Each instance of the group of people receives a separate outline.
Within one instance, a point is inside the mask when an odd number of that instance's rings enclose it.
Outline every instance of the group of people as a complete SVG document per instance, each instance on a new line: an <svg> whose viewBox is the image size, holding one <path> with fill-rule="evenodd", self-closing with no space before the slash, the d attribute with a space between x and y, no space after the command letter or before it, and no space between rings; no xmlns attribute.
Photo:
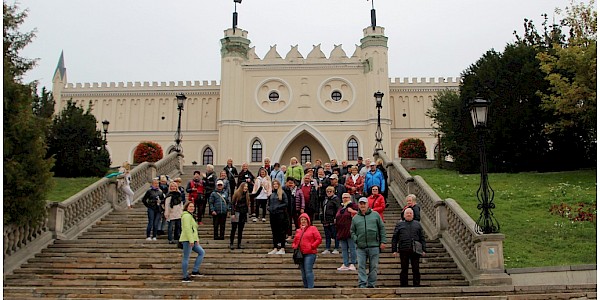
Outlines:
<svg viewBox="0 0 600 300"><path fill-rule="evenodd" d="M148 209L148 223L146 234L148 240L156 240L157 234L164 234L164 221L168 224L168 243L178 242L178 246L183 248L183 282L189 282L193 276L201 276L199 268L204 256L204 251L198 243L198 226L202 225L208 203L208 213L213 219L213 239L224 240L225 226L229 218L231 225L229 249L242 249L243 230L247 222L266 222L267 210L272 233L273 249L267 254L285 254L286 244L292 242L292 249L299 249L305 255L299 266L305 288L314 288L314 277L313 268L322 239L321 232L312 224L316 218L323 224L325 239L325 248L321 255L342 253L342 264L337 271L358 271L358 287L375 287L379 256L386 243L384 212L387 206L386 188L387 174L381 160L372 162L367 158L364 165L360 156L357 165L351 166L345 160L340 167L335 159L325 165L318 159L313 167L309 161L304 168L294 156L290 161L289 167L278 163L271 165L269 157L264 159L264 165L259 168L255 176L249 169L247 163L243 163L239 172L230 158L220 174L216 174L212 165L206 165L206 172L194 171L193 178L184 189L179 178L169 183L165 175L154 179L151 187L141 200ZM392 248L394 255L400 257L402 266L401 285L404 286L404 276L408 277L408 261L413 267L413 285L419 286L418 259L422 254L417 255L406 248L414 240L419 240L425 250L425 239L418 220L419 212L414 195L409 195L406 202L411 201L403 211L403 218L396 227ZM191 275L186 271L191 250L198 253ZM406 241L406 234L410 235L411 242ZM237 247L233 246L237 232ZM416 225L408 226L400 224L411 224L415 221ZM297 230L293 235L292 227Z"/></svg>

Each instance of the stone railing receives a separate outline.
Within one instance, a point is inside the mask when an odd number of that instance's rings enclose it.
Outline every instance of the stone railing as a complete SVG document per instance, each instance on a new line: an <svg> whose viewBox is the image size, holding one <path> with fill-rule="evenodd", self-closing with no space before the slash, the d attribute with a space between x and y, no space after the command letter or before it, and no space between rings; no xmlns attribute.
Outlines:
<svg viewBox="0 0 600 300"><path fill-rule="evenodd" d="M511 279L504 271L503 244L504 234L480 234L475 231L475 221L452 199L442 200L420 176L412 177L399 162L390 160L383 151L378 151L375 156L383 159L389 176L389 187L392 194L401 206L406 205L405 198L409 194L415 194L421 210L421 222L426 233L431 239L439 238L442 243L459 267L471 285L494 285L511 284Z"/></svg>
<svg viewBox="0 0 600 300"><path fill-rule="evenodd" d="M90 226L94 224L111 211L125 207L125 196L122 190L117 188L117 178L103 178L62 202L49 202L47 208L47 218L36 226L19 226L9 225L4 227L4 274L10 273L28 259L40 251L55 239L73 239ZM175 152L155 163L143 163L134 168L131 172L132 181L131 186L135 193L134 200L139 198L149 186L151 179L160 174L165 174L173 177L181 174L182 168L181 164L183 155Z"/></svg>

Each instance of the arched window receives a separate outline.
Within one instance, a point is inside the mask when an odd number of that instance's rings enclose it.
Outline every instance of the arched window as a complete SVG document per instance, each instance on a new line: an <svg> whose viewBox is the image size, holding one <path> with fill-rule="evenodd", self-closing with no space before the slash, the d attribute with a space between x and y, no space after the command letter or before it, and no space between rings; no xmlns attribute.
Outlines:
<svg viewBox="0 0 600 300"><path fill-rule="evenodd" d="M304 146L301 151L300 160L301 160L300 162L303 166L306 162L310 162L311 160L311 151L309 147L308 146Z"/></svg>
<svg viewBox="0 0 600 300"><path fill-rule="evenodd" d="M204 150L203 155L203 165L213 164L213 152L211 148L209 147L208 147Z"/></svg>
<svg viewBox="0 0 600 300"><path fill-rule="evenodd" d="M258 139L254 141L252 145L251 156L251 162L261 162L262 160L262 145L261 143Z"/></svg>
<svg viewBox="0 0 600 300"><path fill-rule="evenodd" d="M352 161L357 160L358 160L358 144L356 140L357 139L351 138L348 142L347 144L348 160Z"/></svg>

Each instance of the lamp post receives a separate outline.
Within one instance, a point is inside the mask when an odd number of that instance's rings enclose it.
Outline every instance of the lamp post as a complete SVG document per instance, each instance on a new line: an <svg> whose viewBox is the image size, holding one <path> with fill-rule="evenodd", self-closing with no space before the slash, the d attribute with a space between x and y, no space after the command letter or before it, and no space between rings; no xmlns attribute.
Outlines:
<svg viewBox="0 0 600 300"><path fill-rule="evenodd" d="M234 5L233 22L233 32L235 35L235 32L238 22L237 3L240 3L241 5L242 0L234 0Z"/></svg>
<svg viewBox="0 0 600 300"><path fill-rule="evenodd" d="M477 98L470 101L469 107L474 127L477 132L479 140L479 145L481 178L479 187L476 193L479 203L477 207L481 212L475 226L476 231L484 234L497 233L499 232L500 226L492 211L496 207L493 202L494 196L494 192L488 182L487 165L484 138L484 133L486 129L487 123L488 108L491 102L481 98Z"/></svg>
<svg viewBox="0 0 600 300"><path fill-rule="evenodd" d="M103 120L102 123L103 130L104 136L104 140L107 141L108 125L109 127L110 122L107 120Z"/></svg>
<svg viewBox="0 0 600 300"><path fill-rule="evenodd" d="M184 101L188 98L182 93L180 93L176 95L177 102L178 118L178 120L177 131L175 135L175 151L180 152L181 152L181 145L180 145L182 140L181 127L181 117L184 105Z"/></svg>
<svg viewBox="0 0 600 300"><path fill-rule="evenodd" d="M374 96L376 101L376 108L378 112L377 125L377 129L375 134L376 140L376 142L374 150L375 153L380 150L383 150L382 141L382 134L380 118L380 113L382 106L382 99L384 95L385 94L379 91L378 91L373 94L375 95Z"/></svg>

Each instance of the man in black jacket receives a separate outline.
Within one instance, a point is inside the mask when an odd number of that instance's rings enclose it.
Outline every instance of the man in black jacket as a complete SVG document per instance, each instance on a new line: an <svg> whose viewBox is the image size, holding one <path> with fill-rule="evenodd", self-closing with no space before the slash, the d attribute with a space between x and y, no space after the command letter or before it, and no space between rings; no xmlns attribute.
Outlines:
<svg viewBox="0 0 600 300"><path fill-rule="evenodd" d="M401 221L396 224L392 241L392 251L395 257L400 256L401 262L400 285L402 287L408 286L408 269L409 261L412 267L413 281L413 286L420 286L420 280L419 261L420 257L425 255L426 247L426 243L422 227L420 223L414 219L414 214L411 208L404 209L404 221ZM422 252L420 255L414 251L414 243L420 243L422 248Z"/></svg>

